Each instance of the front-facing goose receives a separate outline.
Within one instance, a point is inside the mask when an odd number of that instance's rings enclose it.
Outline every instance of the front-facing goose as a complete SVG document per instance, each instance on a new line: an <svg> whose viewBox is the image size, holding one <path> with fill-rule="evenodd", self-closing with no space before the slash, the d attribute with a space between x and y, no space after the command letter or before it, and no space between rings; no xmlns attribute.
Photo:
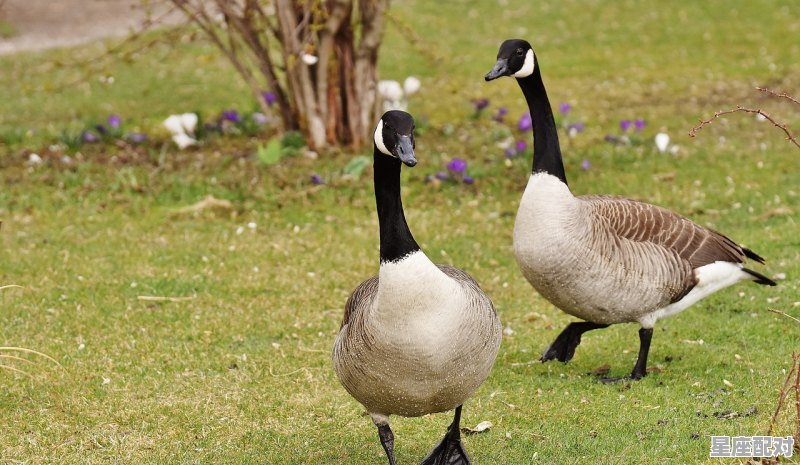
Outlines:
<svg viewBox="0 0 800 465"><path fill-rule="evenodd" d="M741 247L725 236L660 207L623 198L607 196L573 196L568 188L553 114L542 80L537 58L529 43L523 40L507 40L500 46L495 67L484 77L488 81L504 76L512 76L517 79L529 107L534 129L534 152L532 172L520 204L514 228L514 252L524 276L541 295L563 311L585 321L569 324L542 355L541 361L556 360L567 362L572 358L584 332L618 323L639 322L640 354L629 378L640 379L646 375L647 358L654 326L657 320L680 312L704 297L742 280L752 280L759 284L776 285L769 278L742 265L746 257L763 264L763 259L752 251Z"/></svg>
<svg viewBox="0 0 800 465"><path fill-rule="evenodd" d="M468 273L449 266L433 264L416 243L405 221L400 192L401 162L412 167L416 164L413 135L414 123L410 115L401 111L389 111L380 119L374 134L374 184L380 233L380 273L364 281L353 292L346 303L344 318L333 348L333 362L338 377L348 392L365 407L376 426L390 464L394 465L393 436L387 419L393 414L412 417L455 409L454 419L444 438L424 460L423 464L468 464L469 460L460 442L459 424L462 405L486 379L494 363L501 340L501 326L492 302Z"/></svg>

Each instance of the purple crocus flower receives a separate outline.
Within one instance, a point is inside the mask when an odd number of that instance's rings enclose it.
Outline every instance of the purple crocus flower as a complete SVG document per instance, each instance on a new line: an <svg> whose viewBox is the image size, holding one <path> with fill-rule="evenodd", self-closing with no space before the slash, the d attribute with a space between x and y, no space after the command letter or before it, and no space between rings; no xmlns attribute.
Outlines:
<svg viewBox="0 0 800 465"><path fill-rule="evenodd" d="M503 122L505 116L508 112L508 109L505 107L500 107L497 111L495 115L493 116L493 120L499 122Z"/></svg>
<svg viewBox="0 0 800 465"><path fill-rule="evenodd" d="M271 91L266 91L262 92L262 97L267 104L270 107L276 103L277 99L277 97L275 93Z"/></svg>
<svg viewBox="0 0 800 465"><path fill-rule="evenodd" d="M532 121L531 117L529 113L524 113L518 122L518 127L520 131L524 132L528 131L532 129Z"/></svg>
<svg viewBox="0 0 800 465"><path fill-rule="evenodd" d="M476 112L480 112L489 106L489 100L486 98L480 98L482 99L477 99L473 100L473 104L475 108Z"/></svg>
<svg viewBox="0 0 800 465"><path fill-rule="evenodd" d="M510 147L505 150L505 158L512 158L516 156L517 154L516 150L512 147Z"/></svg>
<svg viewBox="0 0 800 465"><path fill-rule="evenodd" d="M453 158L447 165L447 169L452 172L457 174L464 173L467 167L467 163L465 160L458 158Z"/></svg>
<svg viewBox="0 0 800 465"><path fill-rule="evenodd" d="M627 133L633 123L629 120L621 120L619 124L620 124L620 129L621 129L623 133Z"/></svg>
<svg viewBox="0 0 800 465"><path fill-rule="evenodd" d="M119 129L121 124L121 117L117 115L110 115L107 120L108 123L111 128L115 130Z"/></svg>
<svg viewBox="0 0 800 465"><path fill-rule="evenodd" d="M463 182L468 185L470 185L474 184L474 178L468 175L465 175L463 178Z"/></svg>
<svg viewBox="0 0 800 465"><path fill-rule="evenodd" d="M435 178L441 181L448 179L449 175L445 172L444 171L440 171L435 174Z"/></svg>
<svg viewBox="0 0 800 465"><path fill-rule="evenodd" d="M581 169L585 171L590 169L591 165L591 164L588 159L584 159L581 164Z"/></svg>
<svg viewBox="0 0 800 465"><path fill-rule="evenodd" d="M564 116L567 116L571 108L570 104L566 102L564 102L559 105L559 109L560 113Z"/></svg>
<svg viewBox="0 0 800 465"><path fill-rule="evenodd" d="M101 124L97 124L95 127L96 131L101 135L105 135L108 134L108 130L105 126Z"/></svg>
<svg viewBox="0 0 800 465"><path fill-rule="evenodd" d="M646 121L642 119L636 119L634 123L636 131L640 132L644 129L646 125Z"/></svg>
<svg viewBox="0 0 800 465"><path fill-rule="evenodd" d="M125 136L129 142L133 144L139 144L144 142L147 138L145 134L139 133L129 133Z"/></svg>
<svg viewBox="0 0 800 465"><path fill-rule="evenodd" d="M232 109L232 110L223 111L222 114L222 118L227 121L234 122L232 123L237 123L241 122L241 117L237 111Z"/></svg>
<svg viewBox="0 0 800 465"><path fill-rule="evenodd" d="M324 180L317 174L313 174L310 178L312 184L316 185L320 185L324 184Z"/></svg>
<svg viewBox="0 0 800 465"><path fill-rule="evenodd" d="M98 141L98 137L92 132L87 130L84 130L81 135L81 138L82 142L87 143L93 143Z"/></svg>
<svg viewBox="0 0 800 465"><path fill-rule="evenodd" d="M527 147L527 143L523 140L517 140L515 145L516 147L516 151L519 153L523 153L526 151Z"/></svg>

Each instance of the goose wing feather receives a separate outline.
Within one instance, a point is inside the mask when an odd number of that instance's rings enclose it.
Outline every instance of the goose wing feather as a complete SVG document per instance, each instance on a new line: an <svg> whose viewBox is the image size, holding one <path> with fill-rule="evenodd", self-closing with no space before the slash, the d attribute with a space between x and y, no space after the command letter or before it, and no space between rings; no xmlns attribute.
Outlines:
<svg viewBox="0 0 800 465"><path fill-rule="evenodd" d="M358 285L351 294L346 302L344 316L340 328L340 330L350 323L354 315L362 314L364 309L369 308L377 294L379 281L377 275L367 279Z"/></svg>
<svg viewBox="0 0 800 465"><path fill-rule="evenodd" d="M694 269L719 261L742 263L746 256L745 250L727 237L712 229L701 226L688 219L661 207L620 197L604 196L587 196L581 198L591 204L592 220L596 235L610 237L619 249L631 251L630 257L622 257L623 262L635 262L634 268L645 267L650 275L664 282L665 297L668 302L676 302L690 292L697 283ZM626 242L629 247L619 247L622 242Z"/></svg>
<svg viewBox="0 0 800 465"><path fill-rule="evenodd" d="M591 203L594 219L605 225L616 235L633 241L650 243L675 252L683 260L689 263L693 269L719 261L742 263L746 256L743 248L724 235L712 229L701 226L688 219L661 207L624 198L607 196L587 196L582 198Z"/></svg>

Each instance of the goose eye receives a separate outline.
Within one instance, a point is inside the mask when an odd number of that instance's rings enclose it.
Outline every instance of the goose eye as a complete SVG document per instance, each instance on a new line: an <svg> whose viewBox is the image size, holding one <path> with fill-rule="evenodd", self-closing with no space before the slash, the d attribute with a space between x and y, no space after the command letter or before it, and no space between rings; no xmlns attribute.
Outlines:
<svg viewBox="0 0 800 465"><path fill-rule="evenodd" d="M519 48L516 50L516 54L519 56L520 56L524 55L524 51L523 48Z"/></svg>

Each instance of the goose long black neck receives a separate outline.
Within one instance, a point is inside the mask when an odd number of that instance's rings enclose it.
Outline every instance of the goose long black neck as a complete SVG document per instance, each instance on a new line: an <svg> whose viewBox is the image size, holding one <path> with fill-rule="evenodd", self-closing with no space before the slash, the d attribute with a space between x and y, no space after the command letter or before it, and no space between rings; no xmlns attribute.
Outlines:
<svg viewBox="0 0 800 465"><path fill-rule="evenodd" d="M381 153L376 147L374 151L374 184L380 233L380 263L396 261L405 256L420 249L413 237L406 222L401 199L400 182L401 160Z"/></svg>
<svg viewBox="0 0 800 465"><path fill-rule="evenodd" d="M563 182L567 184L556 126L551 107L541 76L538 63L530 76L517 79L522 90L529 108L532 120L534 133L534 152L532 173L544 172L557 177Z"/></svg>

